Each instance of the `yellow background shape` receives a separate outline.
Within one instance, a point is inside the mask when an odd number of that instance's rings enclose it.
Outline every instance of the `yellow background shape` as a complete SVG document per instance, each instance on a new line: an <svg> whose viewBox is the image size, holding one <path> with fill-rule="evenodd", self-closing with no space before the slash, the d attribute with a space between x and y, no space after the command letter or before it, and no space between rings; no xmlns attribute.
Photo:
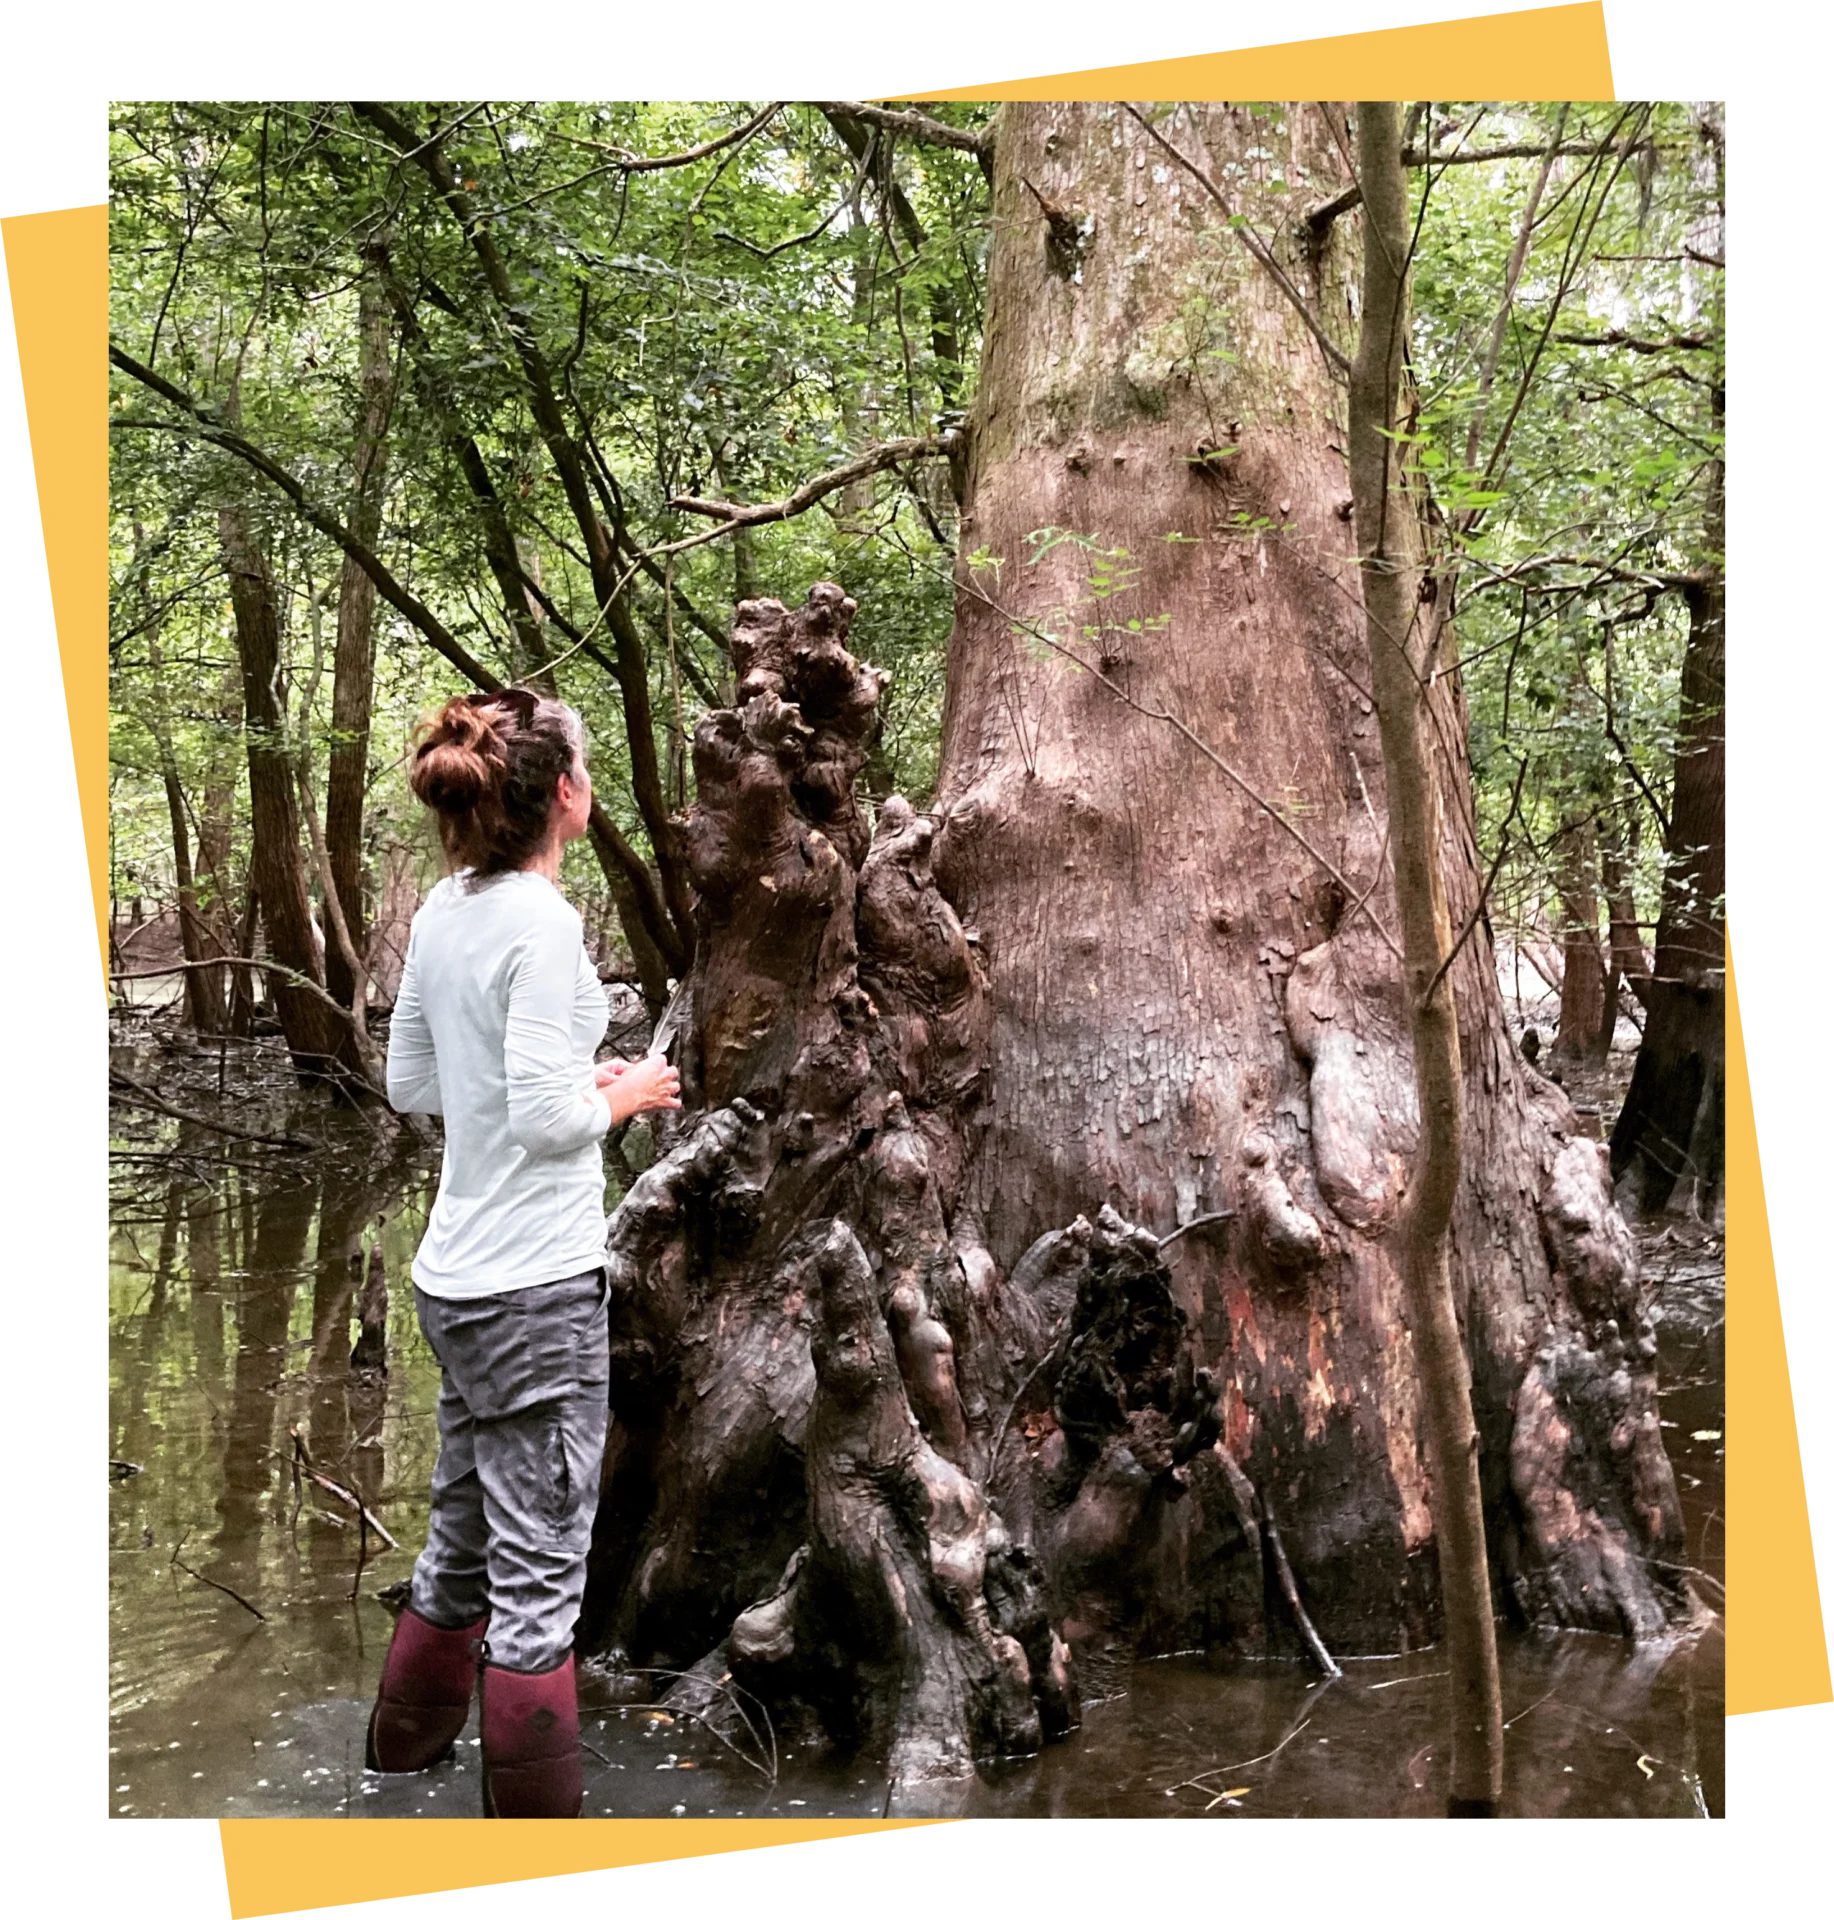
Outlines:
<svg viewBox="0 0 1834 1920"><path fill-rule="evenodd" d="M4 241L103 964L107 891L107 637L106 208L88 208L4 220ZM1832 1697L1736 989L1728 969L1728 1589L1738 1597L1728 1622L1727 1712L1816 1704ZM559 1830L550 1823L338 1822L335 1848L314 1821L221 1821L231 1914L246 1917L877 1830L903 1822L594 1821ZM1612 91L1602 5L1590 4L959 90L922 97L1247 98L1316 97L1609 98Z"/></svg>
<svg viewBox="0 0 1834 1920"><path fill-rule="evenodd" d="M108 425L107 421L108 219L106 206L9 218L2 225L12 305L102 964L106 977L108 876Z"/></svg>
<svg viewBox="0 0 1834 1920"><path fill-rule="evenodd" d="M929 100L1042 99L1269 100L1290 98L1505 99L1609 100L1613 91L1603 4L1579 4L1271 46L896 96Z"/></svg>
<svg viewBox="0 0 1834 1920"><path fill-rule="evenodd" d="M505 1822L478 1820L227 1820L219 1822L232 1920L245 1920L307 1908L466 1888L930 1824L926 1821L728 1818Z"/></svg>
<svg viewBox="0 0 1834 1920"><path fill-rule="evenodd" d="M1730 950L1728 945L1726 1033L1727 1065L1726 1137L1727 1261L1725 1542L1727 1579L1726 1711L1737 1714L1834 1700L1815 1566L1747 1061Z"/></svg>

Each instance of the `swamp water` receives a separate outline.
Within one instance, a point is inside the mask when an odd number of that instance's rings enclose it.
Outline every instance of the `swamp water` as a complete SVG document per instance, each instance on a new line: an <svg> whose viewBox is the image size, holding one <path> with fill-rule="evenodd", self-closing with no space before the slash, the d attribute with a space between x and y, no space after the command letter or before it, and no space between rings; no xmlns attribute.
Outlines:
<svg viewBox="0 0 1834 1920"><path fill-rule="evenodd" d="M425 1532L438 1374L415 1325L408 1268L432 1189L424 1161L378 1173L375 1137L352 1119L331 1152L285 1159L193 1134L178 1165L117 1147L111 1283L111 1811L126 1817L303 1816L470 1817L479 1813L475 1715L454 1759L424 1776L370 1777L363 1769L364 1728L393 1621L376 1594L405 1579ZM984 1771L954 1812L1000 1816L1433 1816L1444 1806L1444 1656L1431 1650L1399 1658L1345 1661L1344 1678L1326 1685L1307 1665L1177 1656L1133 1666L1116 1696L1086 1703L1082 1731L1035 1759ZM1502 1654L1509 1814L1692 1817L1723 1814L1723 1641L1717 1629L1694 1645L1642 1649L1592 1634L1505 1636ZM873 1816L885 1811L885 1783L869 1770L810 1750L785 1752L773 1783L688 1720L642 1706L599 1704L583 1693L587 1816ZM1667 1234L1645 1244L1661 1310L1664 1436L1678 1472L1694 1566L1723 1580L1723 1314L1718 1241ZM387 1370L352 1369L350 1352L372 1245L387 1275ZM362 1500L398 1543L389 1549L345 1501L294 1470L296 1428L314 1467Z"/></svg>

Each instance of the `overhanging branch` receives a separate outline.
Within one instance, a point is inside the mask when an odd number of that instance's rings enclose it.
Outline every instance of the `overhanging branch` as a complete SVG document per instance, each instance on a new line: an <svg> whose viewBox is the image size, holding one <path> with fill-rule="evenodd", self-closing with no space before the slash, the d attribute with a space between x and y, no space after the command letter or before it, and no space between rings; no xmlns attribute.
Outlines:
<svg viewBox="0 0 1834 1920"><path fill-rule="evenodd" d="M820 101L812 103L825 115L839 114L931 144L970 153L987 169L991 166L995 134L991 128L972 130L953 127L920 112L887 108L861 102Z"/></svg>
<svg viewBox="0 0 1834 1920"><path fill-rule="evenodd" d="M802 514L826 496L873 475L912 460L945 457L947 450L941 438L915 437L883 443L845 465L831 469L802 484L781 501L751 504L703 499L693 496L675 496L666 503L670 509L721 520L730 531L779 522Z"/></svg>

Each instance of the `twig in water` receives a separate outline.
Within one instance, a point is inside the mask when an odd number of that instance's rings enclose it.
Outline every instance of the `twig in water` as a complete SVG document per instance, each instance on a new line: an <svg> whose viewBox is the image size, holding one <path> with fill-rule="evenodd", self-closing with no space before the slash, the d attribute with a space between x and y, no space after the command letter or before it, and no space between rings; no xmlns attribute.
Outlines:
<svg viewBox="0 0 1834 1920"><path fill-rule="evenodd" d="M769 1752L769 1766L747 1754L700 1712L684 1705L658 1706L655 1710L689 1718L701 1726L736 1758L760 1773L774 1786L777 1780L778 1756L773 1725L766 1707L759 1698L734 1680L728 1671L717 1682L682 1670L646 1667L621 1668L625 1673L693 1682L714 1691L730 1689L734 1708L761 1754ZM768 1749L745 1709L741 1696L757 1707L769 1736Z"/></svg>
<svg viewBox="0 0 1834 1920"><path fill-rule="evenodd" d="M163 1100L158 1094L122 1073L110 1071L109 1087L127 1098L129 1104L140 1105L170 1117L228 1137L255 1144L273 1145L291 1150L311 1150L313 1143L297 1135L272 1135L239 1128L227 1123L209 1120L182 1110Z"/></svg>
<svg viewBox="0 0 1834 1920"><path fill-rule="evenodd" d="M1372 1684L1366 1690L1371 1692L1383 1690L1401 1685L1448 1676L1449 1670L1437 1670L1431 1673L1412 1675Z"/></svg>
<svg viewBox="0 0 1834 1920"><path fill-rule="evenodd" d="M1189 1787L1207 1791L1201 1783L1219 1775L1244 1769L1272 1759L1312 1722L1312 1712L1308 1711L1304 1718L1291 1728L1274 1747L1263 1753L1242 1761L1207 1770L1180 1784L1181 1788Z"/></svg>
<svg viewBox="0 0 1834 1920"><path fill-rule="evenodd" d="M180 1550L189 1531L188 1527L174 1545L169 1565L186 1573L203 1584L229 1597L258 1620L265 1623L267 1616L259 1609L232 1588L198 1572L179 1557Z"/></svg>
<svg viewBox="0 0 1834 1920"><path fill-rule="evenodd" d="M1525 1718L1552 1697L1557 1688L1551 1688L1528 1706L1503 1723L1505 1732L1519 1721Z"/></svg>
<svg viewBox="0 0 1834 1920"><path fill-rule="evenodd" d="M293 1444L296 1470L354 1510L361 1526L368 1526L390 1549L399 1550L399 1543L353 1491L316 1468L312 1463L304 1441L296 1425L288 1428Z"/></svg>

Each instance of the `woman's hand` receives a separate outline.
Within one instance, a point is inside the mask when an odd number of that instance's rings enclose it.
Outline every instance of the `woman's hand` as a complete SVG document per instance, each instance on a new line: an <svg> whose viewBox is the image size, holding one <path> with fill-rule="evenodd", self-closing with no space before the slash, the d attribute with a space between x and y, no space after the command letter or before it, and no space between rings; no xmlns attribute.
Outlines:
<svg viewBox="0 0 1834 1920"><path fill-rule="evenodd" d="M638 1113L655 1110L680 1109L679 1076L675 1068L659 1055L649 1055L636 1062L605 1062L598 1068L600 1090L605 1094L613 1126L621 1124Z"/></svg>
<svg viewBox="0 0 1834 1920"><path fill-rule="evenodd" d="M631 1068L634 1063L620 1058L612 1058L595 1064L595 1087L602 1091Z"/></svg>

